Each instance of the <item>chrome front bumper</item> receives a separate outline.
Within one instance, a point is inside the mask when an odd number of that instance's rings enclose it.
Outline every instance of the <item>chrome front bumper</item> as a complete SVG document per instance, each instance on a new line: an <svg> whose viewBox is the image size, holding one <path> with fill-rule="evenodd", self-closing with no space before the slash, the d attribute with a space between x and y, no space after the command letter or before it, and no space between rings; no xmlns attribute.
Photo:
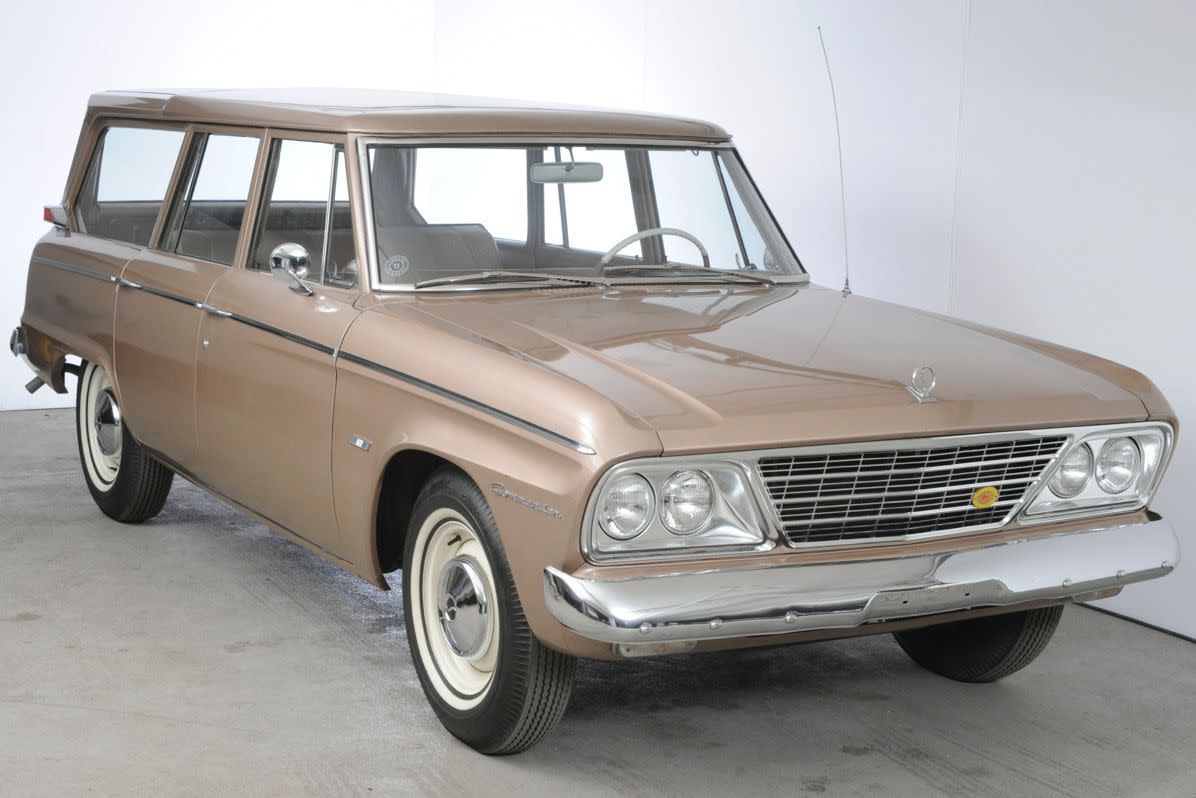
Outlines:
<svg viewBox="0 0 1196 798"><path fill-rule="evenodd" d="M878 560L764 567L604 579L578 578L551 567L544 568L544 593L549 611L561 624L585 637L632 651L659 644L855 627L870 622L900 619L981 607L1013 605L1031 601L1073 599L1116 589L1130 583L1167 575L1179 561L1178 541L1169 522L1159 518L1146 522L998 544L978 549Z"/></svg>

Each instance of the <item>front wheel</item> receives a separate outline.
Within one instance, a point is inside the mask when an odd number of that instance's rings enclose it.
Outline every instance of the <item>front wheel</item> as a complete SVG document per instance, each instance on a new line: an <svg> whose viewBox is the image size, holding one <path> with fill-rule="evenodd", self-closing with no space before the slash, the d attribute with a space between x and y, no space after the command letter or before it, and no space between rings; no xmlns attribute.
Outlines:
<svg viewBox="0 0 1196 798"><path fill-rule="evenodd" d="M138 523L158 514L166 501L174 475L171 470L156 460L132 437L124 420L109 375L98 363L84 362L80 367L77 393L76 426L79 453L87 486L95 502L107 516L125 523Z"/></svg>
<svg viewBox="0 0 1196 798"><path fill-rule="evenodd" d="M1029 665L1045 649L1057 627L1064 608L1062 604L1043 608L985 617L894 633L897 642L914 661L929 671L957 681L979 683L996 681Z"/></svg>
<svg viewBox="0 0 1196 798"><path fill-rule="evenodd" d="M566 709L571 692L576 660L546 647L535 638L527 624L490 509L474 483L456 469L443 469L431 477L416 501L406 541L403 574L403 595L406 627L416 669L426 696L447 731L486 755L516 753L534 745L556 725Z"/></svg>

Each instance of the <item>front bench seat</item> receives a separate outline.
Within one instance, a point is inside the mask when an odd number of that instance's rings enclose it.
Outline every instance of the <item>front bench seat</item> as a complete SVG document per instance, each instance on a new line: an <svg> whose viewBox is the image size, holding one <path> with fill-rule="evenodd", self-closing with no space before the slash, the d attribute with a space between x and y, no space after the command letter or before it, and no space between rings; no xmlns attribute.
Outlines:
<svg viewBox="0 0 1196 798"><path fill-rule="evenodd" d="M410 283L412 274L418 274L419 280L434 277L436 272L448 273L491 270L500 268L499 252L494 238L482 224L429 224L402 226L379 227L377 231L381 279L385 283Z"/></svg>

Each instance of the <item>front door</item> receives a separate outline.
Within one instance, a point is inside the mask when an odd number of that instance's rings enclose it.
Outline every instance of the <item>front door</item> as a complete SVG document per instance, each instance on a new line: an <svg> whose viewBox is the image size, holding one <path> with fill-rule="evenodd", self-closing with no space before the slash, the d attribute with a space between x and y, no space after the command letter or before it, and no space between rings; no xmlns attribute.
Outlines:
<svg viewBox="0 0 1196 798"><path fill-rule="evenodd" d="M335 383L335 353L356 315L356 257L348 197L343 148L333 141L278 139L271 141L261 203L244 269L232 269L218 280L207 300L208 309L201 323L196 378L196 415L199 444L198 467L213 488L319 547L335 553L339 546L332 494L331 437ZM290 275L272 255L282 246L299 274Z"/></svg>

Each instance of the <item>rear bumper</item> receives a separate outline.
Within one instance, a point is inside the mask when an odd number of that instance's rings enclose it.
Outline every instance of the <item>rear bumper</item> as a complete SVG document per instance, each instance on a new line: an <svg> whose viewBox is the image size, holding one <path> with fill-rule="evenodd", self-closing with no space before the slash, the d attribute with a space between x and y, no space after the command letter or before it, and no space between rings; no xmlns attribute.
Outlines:
<svg viewBox="0 0 1196 798"><path fill-rule="evenodd" d="M1147 522L999 544L983 548L891 559L699 572L616 579L581 579L551 567L544 568L544 591L548 609L561 624L588 639L637 648L647 645L856 627L871 622L901 619L982 607L1005 606L1045 600L1068 600L1118 589L1130 583L1161 577L1173 570L1180 557L1178 542L1170 523L1158 517Z"/></svg>
<svg viewBox="0 0 1196 798"><path fill-rule="evenodd" d="M56 393L66 393L65 374L75 368L66 362L67 351L62 344L23 323L14 329L10 335L9 346L11 353L26 364L35 376L25 387L31 394L48 383Z"/></svg>
<svg viewBox="0 0 1196 798"><path fill-rule="evenodd" d="M13 329L10 338L10 352L17 357L21 357L27 355L27 347L21 326Z"/></svg>

